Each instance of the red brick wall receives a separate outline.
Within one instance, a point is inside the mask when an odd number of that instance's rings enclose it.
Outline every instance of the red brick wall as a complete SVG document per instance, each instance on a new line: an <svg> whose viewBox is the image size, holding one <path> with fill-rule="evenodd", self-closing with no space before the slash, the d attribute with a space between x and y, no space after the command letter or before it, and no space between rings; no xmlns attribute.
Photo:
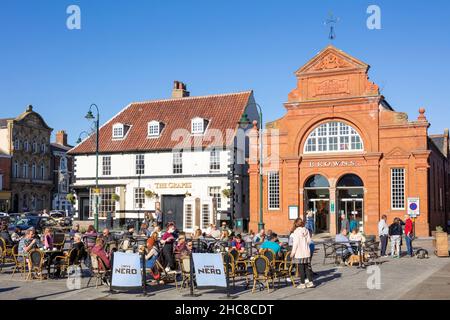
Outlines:
<svg viewBox="0 0 450 320"><path fill-rule="evenodd" d="M428 236L435 219L430 213L428 197L429 159L431 152L428 147L428 123L422 109L417 120L409 121L405 113L391 111L388 107L379 106L385 99L379 94L377 86L368 80L367 66L358 60L332 47L328 47L297 72L298 85L289 95L286 105L287 112L284 117L268 125L277 137L275 144L265 140L265 167L279 161L280 185L280 210L267 210L267 184L265 178L263 199L265 228L283 234L288 233L293 223L288 218L289 205L298 205L300 218L305 211L304 204L304 184L309 177L315 174L321 174L328 179L330 186L330 200L334 201L337 210L336 190L335 186L340 177L346 174L356 174L364 181L364 230L366 234L377 234L377 224L382 214L387 214L389 224L396 217L402 218L407 212L407 205L406 201L408 197L419 197L421 214L416 223L416 234L420 236ZM331 120L344 122L353 127L363 139L364 152L303 154L304 144L310 132L320 124ZM391 210L391 168L405 168L405 210ZM258 166L256 160L250 166L250 229L257 230L259 200L258 191ZM309 164L326 161L345 161L354 165L318 167ZM330 214L330 233L336 233L336 215ZM436 213L436 219L445 219L445 214Z"/></svg>

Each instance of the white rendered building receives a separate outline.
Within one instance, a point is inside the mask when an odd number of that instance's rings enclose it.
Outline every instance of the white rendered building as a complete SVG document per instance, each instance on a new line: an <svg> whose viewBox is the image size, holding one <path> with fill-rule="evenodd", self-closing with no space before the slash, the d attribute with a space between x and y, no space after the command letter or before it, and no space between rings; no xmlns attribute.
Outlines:
<svg viewBox="0 0 450 320"><path fill-rule="evenodd" d="M195 97L190 97L183 82L175 82L171 99L134 103L130 104L100 128L98 180L100 197L99 218L104 220L109 211L117 221L123 223L127 220L143 219L145 214L160 208L163 213L164 223L174 220L181 231L192 232L195 226L206 229L209 223L218 223L222 221L237 222L236 227L241 229L248 218L248 167L244 160L248 157L248 140L245 133L250 126L242 126L241 119L256 120L258 117L252 91L237 93ZM81 220L93 219L96 168L95 133L68 152L74 156L75 166L75 183L71 186L76 195L75 216Z"/></svg>

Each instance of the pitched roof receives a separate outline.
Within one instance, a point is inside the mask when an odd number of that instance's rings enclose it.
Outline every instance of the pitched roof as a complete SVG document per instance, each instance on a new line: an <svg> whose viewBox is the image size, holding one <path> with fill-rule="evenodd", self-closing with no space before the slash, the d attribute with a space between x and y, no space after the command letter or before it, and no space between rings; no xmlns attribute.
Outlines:
<svg viewBox="0 0 450 320"><path fill-rule="evenodd" d="M3 118L1 119L0 120L0 128L3 128L7 126L7 121L10 120L15 119L13 118Z"/></svg>
<svg viewBox="0 0 450 320"><path fill-rule="evenodd" d="M230 145L233 141L239 120L246 108L252 95L252 91L236 93L171 99L132 103L112 118L100 128L99 137L99 149L101 153L106 153L140 151L169 150L180 147L180 142L184 142L183 147L188 147L188 145L205 147ZM70 154L83 154L95 152L95 135L92 135L69 151ZM207 129L204 136L191 136L191 119L199 117L209 120ZM112 126L118 122L130 126L124 138L120 140L112 140ZM159 137L149 139L147 124L154 120L162 122L164 126ZM215 137L219 131L222 135L224 142Z"/></svg>
<svg viewBox="0 0 450 320"><path fill-rule="evenodd" d="M52 143L50 144L52 149L52 150L63 151L61 152L66 152L73 148L73 146L68 146L70 145L65 146L57 143Z"/></svg>
<svg viewBox="0 0 450 320"><path fill-rule="evenodd" d="M442 154L446 156L445 145L445 139L444 135L434 135L430 136L430 138L431 140L441 152Z"/></svg>

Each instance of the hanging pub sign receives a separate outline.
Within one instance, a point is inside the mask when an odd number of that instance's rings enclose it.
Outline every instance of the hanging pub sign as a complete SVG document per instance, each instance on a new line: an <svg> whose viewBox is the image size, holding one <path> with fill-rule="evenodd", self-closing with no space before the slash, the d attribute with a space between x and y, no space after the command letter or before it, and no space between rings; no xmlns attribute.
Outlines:
<svg viewBox="0 0 450 320"><path fill-rule="evenodd" d="M221 253L192 253L195 274L198 287L208 287L212 286L219 287L227 287L226 277L224 269L224 265Z"/></svg>
<svg viewBox="0 0 450 320"><path fill-rule="evenodd" d="M420 215L420 210L419 212L420 204L419 200L420 201L418 197L409 197L407 201L408 201L408 214L412 217L414 218Z"/></svg>
<svg viewBox="0 0 450 320"><path fill-rule="evenodd" d="M112 276L111 287L118 289L130 289L141 288L142 286L141 261L139 253L129 253L115 252L113 257Z"/></svg>

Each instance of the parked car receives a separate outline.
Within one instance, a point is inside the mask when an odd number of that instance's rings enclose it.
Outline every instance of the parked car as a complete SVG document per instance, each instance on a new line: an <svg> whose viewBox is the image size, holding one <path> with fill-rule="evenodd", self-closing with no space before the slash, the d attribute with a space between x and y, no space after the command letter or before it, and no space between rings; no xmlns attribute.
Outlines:
<svg viewBox="0 0 450 320"><path fill-rule="evenodd" d="M3 223L9 224L10 222L10 218L8 214L6 213L0 212L0 222Z"/></svg>
<svg viewBox="0 0 450 320"><path fill-rule="evenodd" d="M64 226L70 226L72 225L72 221L71 217L66 216L65 212L61 210L55 210L50 212L50 217L58 221L59 225Z"/></svg>
<svg viewBox="0 0 450 320"><path fill-rule="evenodd" d="M30 215L24 217L19 219L15 224L10 226L10 229L13 230L17 227L21 230L26 230L32 227L34 227L38 233L42 232L43 228L48 227L56 227L58 226L58 222L54 219L50 217L45 217Z"/></svg>

